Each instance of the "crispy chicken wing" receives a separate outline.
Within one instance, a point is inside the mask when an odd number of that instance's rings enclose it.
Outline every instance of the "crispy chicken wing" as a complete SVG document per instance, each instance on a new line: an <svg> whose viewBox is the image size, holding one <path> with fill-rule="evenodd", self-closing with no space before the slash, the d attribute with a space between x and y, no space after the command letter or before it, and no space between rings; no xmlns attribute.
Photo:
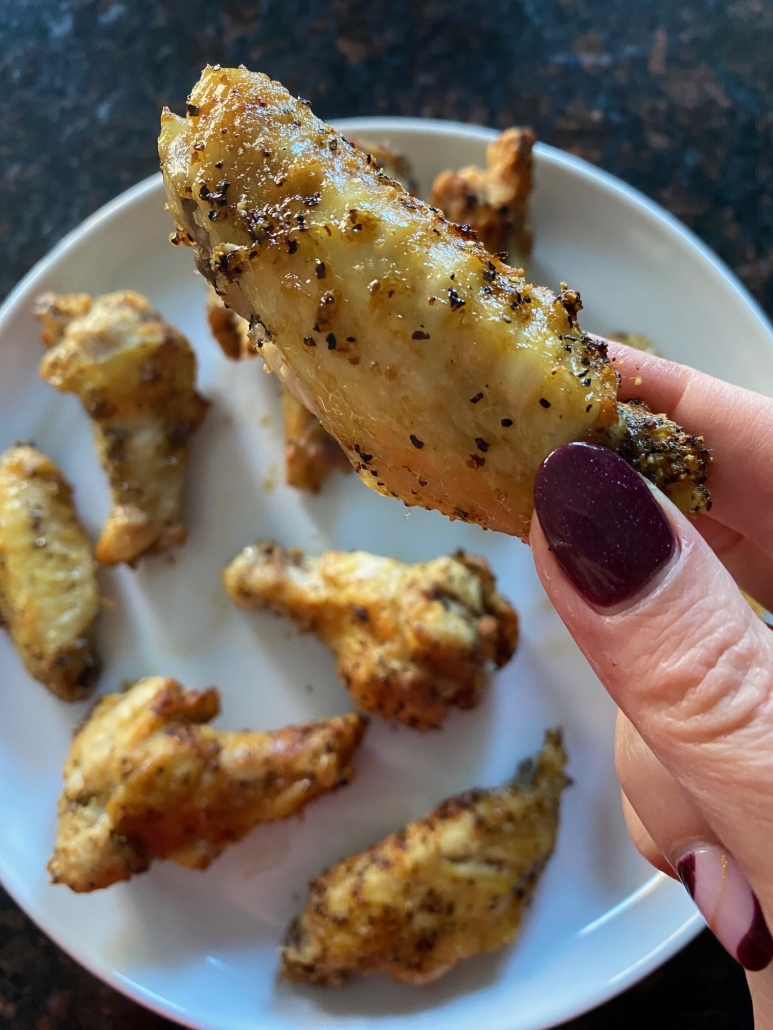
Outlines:
<svg viewBox="0 0 773 1030"><path fill-rule="evenodd" d="M172 242L193 247L198 267L232 308L250 321L250 335L267 363L340 442L365 483L382 493L494 529L527 537L532 509L534 476L543 459L558 446L574 439L618 446L629 428L617 403L617 379L602 345L578 328L579 296L566 288L558 295L525 281L523 276L382 172L277 83L245 69L207 68L192 91L185 119L163 112L160 150L169 206L177 227ZM681 459L661 480L668 493L677 486L682 504L693 512L705 504L709 457L701 439L683 435L671 445ZM647 456L631 445L628 456L645 476L649 472Z"/></svg>
<svg viewBox="0 0 773 1030"><path fill-rule="evenodd" d="M65 788L60 800L57 842L48 868L53 882L66 884L75 892L86 892L105 887L146 870L154 859L169 859L190 868L204 869L230 844L238 841L259 823L286 818L300 812L307 803L351 780L350 762L365 730L366 719L354 713L268 732L225 732L204 725L219 713L218 690L186 691L176 680L155 676L138 681L127 693L105 695L75 736L64 769Z"/></svg>
<svg viewBox="0 0 773 1030"><path fill-rule="evenodd" d="M517 645L518 623L516 612L496 589L495 579L485 559L459 551L454 556L412 565L362 552L328 552L318 559L304 558L300 550L287 550L271 540L245 548L223 572L225 586L235 603L246 608L266 608L294 620L301 630L313 632L336 652L338 673L359 707L424 730L440 725L452 705L471 709L479 700L493 665L501 667L511 659Z"/></svg>
<svg viewBox="0 0 773 1030"><path fill-rule="evenodd" d="M316 493L333 470L348 472L353 468L335 439L323 429L319 421L286 387L281 386L285 440L285 466L287 483L296 488ZM210 285L208 293L207 317L213 335L228 358L235 360L253 357L258 353L249 338L247 321L226 307Z"/></svg>
<svg viewBox="0 0 773 1030"><path fill-rule="evenodd" d="M185 542L186 530L181 511L181 497L189 439L204 417L209 404L195 391L196 359L188 341L162 318L142 295L123 290L93 299L85 295L43 295L37 302L36 313L42 324L42 339L49 349L41 365L40 376L59 390L77 394L93 422L97 450L110 482L114 504L95 552L103 564L132 563L147 553L158 553Z"/></svg>
<svg viewBox="0 0 773 1030"><path fill-rule="evenodd" d="M515 779L501 788L476 790L448 800L423 819L414 822L362 853L345 859L312 881L306 907L289 929L282 952L283 973L289 979L324 986L342 984L350 974L386 971L396 980L421 985L438 978L461 959L502 947L514 940L541 873L553 851L557 835L561 794L568 781L564 773L566 758L559 731L548 732L542 752L522 765Z"/></svg>
<svg viewBox="0 0 773 1030"><path fill-rule="evenodd" d="M532 151L536 136L531 128L512 127L505 131L487 147L487 167L468 166L457 171L447 170L438 175L432 185L430 203L440 209L450 221L471 227L488 251L494 254L506 252L512 265L523 267L528 259L532 241L528 223L528 204L533 185L533 166Z"/></svg>
<svg viewBox="0 0 773 1030"><path fill-rule="evenodd" d="M0 622L6 625L28 672L64 700L77 700L87 695L99 672L93 644L93 626L100 604L91 545L74 509L71 487L53 461L28 444L16 444L0 456Z"/></svg>

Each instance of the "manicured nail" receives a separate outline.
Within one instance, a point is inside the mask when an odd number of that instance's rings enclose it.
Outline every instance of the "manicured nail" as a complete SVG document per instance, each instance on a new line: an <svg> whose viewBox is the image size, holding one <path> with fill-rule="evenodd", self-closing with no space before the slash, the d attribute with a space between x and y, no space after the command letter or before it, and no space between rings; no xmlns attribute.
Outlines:
<svg viewBox="0 0 773 1030"><path fill-rule="evenodd" d="M726 950L747 970L756 971L766 968L773 958L773 940L767 926L757 897L733 858L717 844L692 844L676 858L675 867L682 881L713 933Z"/></svg>
<svg viewBox="0 0 773 1030"><path fill-rule="evenodd" d="M637 595L660 568L666 565L675 550L675 538L664 513L639 475L612 450L584 443L571 443L558 448L541 465L535 480L535 506L542 529L552 550L570 580L588 600L602 607L618 604Z"/></svg>

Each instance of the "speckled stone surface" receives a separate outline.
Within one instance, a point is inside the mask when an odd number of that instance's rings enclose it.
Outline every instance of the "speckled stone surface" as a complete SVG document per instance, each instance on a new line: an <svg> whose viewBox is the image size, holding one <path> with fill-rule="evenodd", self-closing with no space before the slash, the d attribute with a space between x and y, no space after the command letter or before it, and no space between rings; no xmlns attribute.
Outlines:
<svg viewBox="0 0 773 1030"><path fill-rule="evenodd" d="M452 118L494 125L532 123L540 138L586 158L643 190L689 225L739 274L770 314L773 310L773 9L770 0L469 0L250 0L0 0L0 239L2 239L1 296L60 238L100 205L157 168L156 141L159 108L166 103L178 112L203 63L244 64L267 72L310 100L323 118L377 113ZM172 1025L143 1011L91 978L47 940L0 892L0 1027L12 1030L152 1030ZM651 1026L749 1029L751 1016L742 973L706 934L639 987L570 1025L576 1030Z"/></svg>

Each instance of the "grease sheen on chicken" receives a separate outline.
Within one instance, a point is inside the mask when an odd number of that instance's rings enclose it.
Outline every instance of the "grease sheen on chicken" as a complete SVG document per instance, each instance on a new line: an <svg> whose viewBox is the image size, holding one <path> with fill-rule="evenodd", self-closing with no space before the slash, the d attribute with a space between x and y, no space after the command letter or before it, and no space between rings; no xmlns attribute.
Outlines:
<svg viewBox="0 0 773 1030"><path fill-rule="evenodd" d="M103 888L146 870L154 859L170 859L184 866L203 870L230 844L240 840L259 823L295 816L309 802L351 780L351 758L365 731L365 718L354 713L268 732L226 732L204 725L219 713L218 690L188 691L172 678L152 677L138 681L127 693L104 696L74 738L64 768L65 789L60 799L57 842L48 866L51 879L81 893Z"/></svg>
<svg viewBox="0 0 773 1030"><path fill-rule="evenodd" d="M287 550L271 540L245 548L222 574L227 590L235 602L244 608L266 608L293 619L302 630L312 631L336 652L338 673L359 707L424 730L440 725L451 707L471 708L479 701L493 666L501 667L509 661L517 645L518 621L515 611L497 590L495 579L485 559L459 551L455 555L413 565L363 552L327 552L319 558L304 558L299 550Z"/></svg>
<svg viewBox="0 0 773 1030"><path fill-rule="evenodd" d="M627 440L634 464L668 491L686 511L706 504L707 452L700 439L672 433L655 445L668 459L652 466L653 441L637 425L633 433L616 399L617 381L603 347L578 327L579 296L527 284L520 272L490 254L462 227L452 224L389 177L274 81L243 69L206 68L191 95L185 119L163 112L160 150L169 206L177 228L172 242L193 247L198 266L231 308L250 321L252 338L267 363L340 442L364 482L381 493L508 533L528 535L536 470L553 448L576 439L618 447Z"/></svg>
<svg viewBox="0 0 773 1030"><path fill-rule="evenodd" d="M100 605L92 547L75 511L71 487L52 460L28 444L16 444L0 456L0 624L6 625L28 672L64 700L76 700L85 696L93 685L99 670L94 652L93 627Z"/></svg>
<svg viewBox="0 0 773 1030"><path fill-rule="evenodd" d="M385 971L396 980L422 985L438 978L460 960L513 942L541 873L553 851L557 835L561 794L568 781L564 773L566 757L558 731L548 732L542 752L523 764L514 780L499 788L474 790L444 802L434 811L362 853L345 859L311 882L307 905L289 929L282 953L282 968L286 978L322 986L340 985L352 974Z"/></svg>
<svg viewBox="0 0 773 1030"><path fill-rule="evenodd" d="M190 436L205 416L209 404L195 391L196 359L188 340L157 313L144 296L130 291L120 291L92 299L86 294L65 295L45 294L38 299L35 311L42 324L42 340L49 349L39 369L42 378L61 391L76 393L93 422L96 447L112 490L112 509L96 549L97 559L104 564L133 563L145 553L158 553L183 543L187 532L180 505Z"/></svg>

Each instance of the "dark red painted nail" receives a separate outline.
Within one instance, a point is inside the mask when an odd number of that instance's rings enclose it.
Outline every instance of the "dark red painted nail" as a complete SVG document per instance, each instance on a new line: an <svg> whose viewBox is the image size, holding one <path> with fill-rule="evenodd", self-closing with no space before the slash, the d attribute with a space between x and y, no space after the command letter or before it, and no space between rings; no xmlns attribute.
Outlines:
<svg viewBox="0 0 773 1030"><path fill-rule="evenodd" d="M773 942L757 897L732 856L719 845L712 843L692 843L682 852L674 864L678 874L717 939L742 966L751 971L758 971L767 967L773 959Z"/></svg>
<svg viewBox="0 0 773 1030"><path fill-rule="evenodd" d="M611 450L583 443L570 443L557 449L542 464L535 479L535 506L541 526L551 548L570 580L589 601L603 607L618 604L637 595L674 554L676 543L669 523L644 481L624 460Z"/></svg>

